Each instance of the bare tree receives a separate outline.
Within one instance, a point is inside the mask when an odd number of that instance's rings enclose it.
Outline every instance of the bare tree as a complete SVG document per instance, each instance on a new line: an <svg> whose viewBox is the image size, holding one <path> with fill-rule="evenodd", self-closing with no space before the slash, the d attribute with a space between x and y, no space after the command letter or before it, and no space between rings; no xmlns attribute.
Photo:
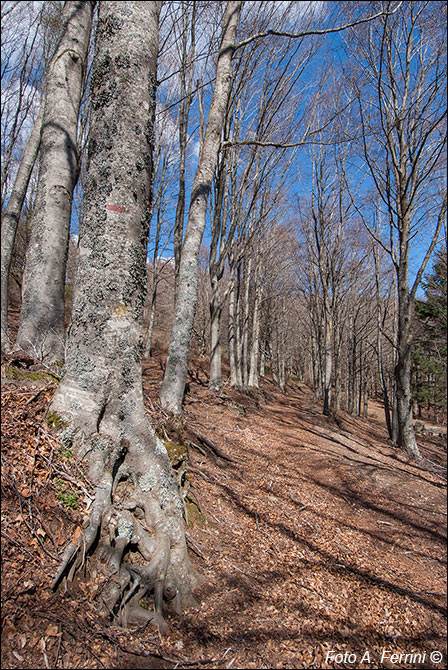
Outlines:
<svg viewBox="0 0 448 670"><path fill-rule="evenodd" d="M10 344L8 330L8 313L9 279L13 249L20 217L27 192L29 183L40 145L43 114L43 106L42 104L39 113L28 141L6 206L2 215L1 238L1 349L3 354L9 350Z"/></svg>
<svg viewBox="0 0 448 670"><path fill-rule="evenodd" d="M395 371L398 429L397 444L412 457L419 458L420 453L415 440L412 419L412 396L410 383L412 334L411 325L416 292L438 239L446 214L445 160L446 136L446 69L445 65L446 35L438 14L447 10L441 3L402 3L395 14L383 16L379 21L351 36L350 47L360 66L353 80L353 88L358 97L364 157L388 223L387 238L376 236L373 224L369 226L371 233L389 254L396 272L398 297L397 360ZM412 246L416 236L421 236L424 224L429 241L421 252L421 260L411 284L409 277Z"/></svg>
<svg viewBox="0 0 448 670"><path fill-rule="evenodd" d="M54 584L67 572L73 573L99 537L99 553L114 576L103 593L108 613L117 607L121 624L152 622L163 631L166 625L161 611L164 600L177 610L193 602L191 590L197 579L188 558L182 519L183 506L165 447L148 424L143 402L141 374L143 296L153 166L154 120L160 2L114 2L100 2L91 90L92 104L84 214L80 227L79 252L75 293L65 366L65 373L53 399L51 410L67 426L59 439L71 444L80 458L85 457L89 466L89 475L96 488L89 524L78 544L68 544ZM123 561L124 552L130 544L135 545L146 563ZM155 612L139 607L140 599L150 592L154 594Z"/></svg>
<svg viewBox="0 0 448 670"><path fill-rule="evenodd" d="M165 373L160 396L162 406L176 414L181 414L188 364L190 341L197 301L198 261L199 250L206 223L207 205L217 161L225 115L231 83L233 47L235 40L241 8L241 2L229 1L226 6L221 43L217 62L215 86L203 142L200 152L197 171L193 184L187 225L179 270L179 281Z"/></svg>
<svg viewBox="0 0 448 670"><path fill-rule="evenodd" d="M78 176L79 169L77 139L78 120L83 80L86 70L86 59L91 30L93 2L73 2L65 3L63 14L63 34L48 69L46 77L45 104L41 140L37 197L23 282L20 324L15 346L36 358L46 358L48 362L63 359L65 330L64 321L64 289L67 249L73 192Z"/></svg>

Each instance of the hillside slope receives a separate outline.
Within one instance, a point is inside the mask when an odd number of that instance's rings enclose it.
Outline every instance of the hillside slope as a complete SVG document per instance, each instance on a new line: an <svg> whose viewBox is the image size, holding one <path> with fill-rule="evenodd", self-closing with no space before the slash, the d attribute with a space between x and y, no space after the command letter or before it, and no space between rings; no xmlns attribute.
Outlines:
<svg viewBox="0 0 448 670"><path fill-rule="evenodd" d="M290 384L284 396L267 380L258 394L248 396L226 389L218 399L207 390L205 373L197 365L190 376L183 421L174 423L157 405L161 378L161 360L144 362L145 399L152 422L165 437L189 444L189 476L191 497L200 507L203 517L191 506L193 525L188 532L193 561L206 579L198 591L199 611L187 611L182 618L169 617L169 634L162 639L152 630L124 632L100 618L93 600L95 577L89 574L54 594L49 587L58 564L57 556L72 533L76 535L90 491L80 471L42 423L53 388L19 380L5 382L2 391L2 487L3 597L2 668L148 668L152 667L219 668L318 668L355 667L354 663L364 655L362 668L446 667L446 659L433 663L430 653L444 650L446 581L446 523L445 438L421 438L424 460L419 465L410 462L389 445L378 407L372 407L377 418L359 421L342 414L330 420L322 416L310 390L304 386ZM391 653L421 655L412 659L391 660Z"/></svg>

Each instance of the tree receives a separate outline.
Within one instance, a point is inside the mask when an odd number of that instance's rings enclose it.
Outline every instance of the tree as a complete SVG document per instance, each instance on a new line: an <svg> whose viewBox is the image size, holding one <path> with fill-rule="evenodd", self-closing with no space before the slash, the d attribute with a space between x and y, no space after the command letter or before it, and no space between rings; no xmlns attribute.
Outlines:
<svg viewBox="0 0 448 670"><path fill-rule="evenodd" d="M73 192L78 176L79 167L77 137L79 110L86 67L86 60L91 30L93 2L71 1L65 4L62 17L63 34L46 73L45 104L42 126L38 183L36 201L23 281L20 323L15 347L38 359L45 359L49 362L62 361L64 356L65 325L64 320L64 288L66 263Z"/></svg>
<svg viewBox="0 0 448 670"><path fill-rule="evenodd" d="M387 238L376 235L374 228L366 221L373 236L389 254L395 269L398 295L397 360L395 369L398 433L397 444L412 457L419 458L420 453L415 440L412 419L411 364L412 331L411 326L416 293L439 236L446 213L446 197L444 155L446 142L446 39L444 27L440 24L439 11L446 11L442 3L402 3L394 14L381 17L379 21L351 35L350 48L360 67L351 83L358 100L362 139L362 153L388 222ZM413 240L426 223L430 241L424 250L414 280L410 284L409 269Z"/></svg>
<svg viewBox="0 0 448 670"><path fill-rule="evenodd" d="M13 249L20 217L27 192L31 176L38 153L40 144L43 114L43 106L42 104L39 113L28 141L6 206L2 215L1 238L1 347L2 353L7 353L10 347L8 328L8 309L9 279Z"/></svg>
<svg viewBox="0 0 448 670"><path fill-rule="evenodd" d="M187 374L191 334L197 302L198 262L200 246L206 223L207 205L217 161L228 98L232 79L232 57L241 8L241 2L228 1L224 18L222 37L217 64L215 85L204 137L201 148L191 195L188 220L179 269L178 285L167 362L160 397L161 405L175 414L181 414L185 383Z"/></svg>
<svg viewBox="0 0 448 670"><path fill-rule="evenodd" d="M413 360L414 392L414 397L420 409L423 404L433 407L436 419L438 414L445 411L446 404L447 340L447 250L446 245L436 250L432 272L428 274L423 282L425 293L425 299L416 301L415 326L415 344Z"/></svg>
<svg viewBox="0 0 448 670"><path fill-rule="evenodd" d="M92 105L85 189L84 215L80 225L77 275L63 378L52 401L50 417L66 426L59 438L87 460L90 478L95 485L95 497L89 523L77 544L68 544L54 584L67 572L73 573L97 540L100 554L114 576L104 594L107 612L117 611L121 625L152 622L164 631L162 604L164 599L177 610L193 602L191 589L197 578L188 558L183 525L183 505L165 448L149 425L144 409L141 377L142 329L147 246L153 165L154 122L160 2L100 2L91 88ZM123 562L123 554L131 543L147 563ZM139 606L140 599L152 591L154 597L155 613Z"/></svg>

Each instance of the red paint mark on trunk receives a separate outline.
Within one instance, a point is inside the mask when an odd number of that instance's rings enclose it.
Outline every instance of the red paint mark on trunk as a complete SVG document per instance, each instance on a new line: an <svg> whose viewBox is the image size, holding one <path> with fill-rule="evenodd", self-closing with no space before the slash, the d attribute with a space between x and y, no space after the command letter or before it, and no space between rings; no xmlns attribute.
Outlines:
<svg viewBox="0 0 448 670"><path fill-rule="evenodd" d="M106 210L116 212L123 213L127 213L127 210L123 207L119 205L115 204L107 204L106 206Z"/></svg>

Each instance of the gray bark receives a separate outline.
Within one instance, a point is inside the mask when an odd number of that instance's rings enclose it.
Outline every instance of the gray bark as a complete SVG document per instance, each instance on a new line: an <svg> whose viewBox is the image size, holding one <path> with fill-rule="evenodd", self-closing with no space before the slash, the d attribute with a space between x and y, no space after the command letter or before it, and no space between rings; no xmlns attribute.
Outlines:
<svg viewBox="0 0 448 670"><path fill-rule="evenodd" d="M187 226L179 269L179 279L165 373L160 396L161 406L177 415L181 414L188 364L191 336L198 297L198 263L200 246L206 223L207 204L217 161L231 81L233 49L241 8L241 2L229 1L226 7L222 38L217 65L215 86L204 138L199 157L198 166L193 185Z"/></svg>
<svg viewBox="0 0 448 670"><path fill-rule="evenodd" d="M323 412L326 416L330 414L331 406L331 393L332 371L332 318L331 311L327 305L328 297L326 294L324 298L325 304L324 331L324 353L323 386Z"/></svg>
<svg viewBox="0 0 448 670"><path fill-rule="evenodd" d="M191 41L190 49L187 49L187 15L185 7L182 17L183 21L182 44L182 62L180 76L180 105L178 118L179 130L179 188L175 219L174 238L175 274L176 292L178 288L181 255L182 251L185 205L185 190L187 135L189 114L193 99L193 89L194 67L193 63L195 52L195 34L196 6L193 2L190 27ZM187 80L187 69L188 71L188 83Z"/></svg>
<svg viewBox="0 0 448 670"><path fill-rule="evenodd" d="M400 243L402 248L397 276L398 296L397 362L395 369L396 399L398 438L398 444L413 458L420 459L420 453L416 442L413 424L413 417L411 379L411 345L412 341L411 324L413 309L413 300L410 294L408 280L408 251L410 224L408 223L402 227Z"/></svg>
<svg viewBox="0 0 448 670"><path fill-rule="evenodd" d="M235 270L233 266L233 259L230 258L231 273L229 293L229 311L228 334L229 357L230 371L230 383L233 388L241 388L242 382L237 364L236 351L236 335L238 325L236 319L236 293Z"/></svg>
<svg viewBox="0 0 448 670"><path fill-rule="evenodd" d="M245 282L244 299L242 319L241 348L242 346L242 371L243 391L248 391L248 359L249 337L249 310L250 306L249 299L250 297L249 292L252 270L252 259L250 256L247 263Z"/></svg>
<svg viewBox="0 0 448 670"><path fill-rule="evenodd" d="M8 202L2 215L1 236L1 352L6 353L10 347L8 328L8 288L12 254L21 213L27 192L29 183L40 146L42 123L44 106L42 101L39 113L26 146Z"/></svg>
<svg viewBox="0 0 448 670"><path fill-rule="evenodd" d="M65 4L63 12L64 32L49 67L46 84L44 113L40 151L40 161L37 196L23 280L22 305L19 330L15 347L36 358L50 362L64 359L64 290L66 263L73 192L78 176L77 126L92 18L93 2L72 1Z"/></svg>
<svg viewBox="0 0 448 670"><path fill-rule="evenodd" d="M209 388L216 392L220 392L222 385L222 356L221 333L222 299L221 295L220 278L215 272L211 277L210 324L210 369Z"/></svg>
<svg viewBox="0 0 448 670"><path fill-rule="evenodd" d="M97 538L100 558L106 562L113 576L102 596L109 612L115 609L120 625L153 623L162 631L166 628L162 613L163 602L170 602L176 610L194 603L191 590L197 579L188 558L182 519L183 505L165 448L149 425L144 409L141 377L142 331L146 269L146 254L152 186L156 73L160 2L100 2L94 67L91 87L92 107L83 219L80 226L79 253L74 301L63 378L53 399L51 410L68 424L60 439L70 442L78 457L85 457L96 492L89 523L78 545L69 544L54 583L80 566ZM145 560L133 564L131 555L123 561L123 553L131 542ZM156 613L139 606L140 599L152 591Z"/></svg>
<svg viewBox="0 0 448 670"><path fill-rule="evenodd" d="M390 440L393 436L391 414L390 402L384 366L383 355L383 323L381 305L380 282L380 272L379 265L378 248L374 247L373 251L375 267L375 283L376 297L377 319L377 356L378 372L381 384L386 424Z"/></svg>
<svg viewBox="0 0 448 670"><path fill-rule="evenodd" d="M258 366L260 343L260 326L262 287L260 280L260 260L258 255L256 266L254 281L255 287L254 310L253 316L252 335L251 349L250 356L249 387L259 388Z"/></svg>

